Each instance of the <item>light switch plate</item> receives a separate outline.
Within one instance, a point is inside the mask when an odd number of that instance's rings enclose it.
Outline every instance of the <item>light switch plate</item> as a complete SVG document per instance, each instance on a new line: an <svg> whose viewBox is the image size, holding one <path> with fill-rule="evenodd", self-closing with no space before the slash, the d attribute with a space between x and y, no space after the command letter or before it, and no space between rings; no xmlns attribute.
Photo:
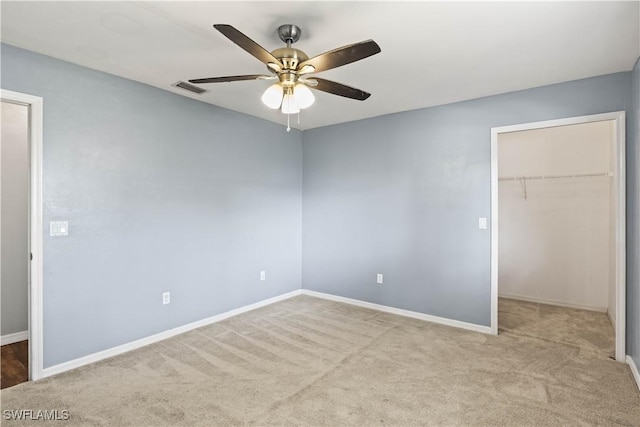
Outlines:
<svg viewBox="0 0 640 427"><path fill-rule="evenodd" d="M51 221L50 224L50 236L67 236L68 234L69 227L68 226L68 221Z"/></svg>
<svg viewBox="0 0 640 427"><path fill-rule="evenodd" d="M487 218L485 217L480 217L478 223L479 230L480 229L487 229Z"/></svg>

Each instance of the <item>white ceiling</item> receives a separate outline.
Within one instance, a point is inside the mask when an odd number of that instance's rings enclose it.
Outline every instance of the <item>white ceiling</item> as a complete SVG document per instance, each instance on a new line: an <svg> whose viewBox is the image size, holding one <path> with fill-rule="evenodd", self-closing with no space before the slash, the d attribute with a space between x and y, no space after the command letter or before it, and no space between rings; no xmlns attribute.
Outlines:
<svg viewBox="0 0 640 427"><path fill-rule="evenodd" d="M266 108L260 101L261 94L271 82L249 81L203 85L210 91L200 97L171 86L179 80L230 75L264 73L267 68L213 28L216 23L231 24L270 51L282 45L275 31L280 24L293 23L302 28L302 38L295 46L311 56L348 44L372 38L382 47L379 55L317 75L373 93L367 101L360 102L315 91L316 103L301 114L299 129L311 128L604 74L631 70L640 53L640 2L239 2L17 2L1 1L3 42L141 82L189 97L276 122L285 123L285 115Z"/></svg>

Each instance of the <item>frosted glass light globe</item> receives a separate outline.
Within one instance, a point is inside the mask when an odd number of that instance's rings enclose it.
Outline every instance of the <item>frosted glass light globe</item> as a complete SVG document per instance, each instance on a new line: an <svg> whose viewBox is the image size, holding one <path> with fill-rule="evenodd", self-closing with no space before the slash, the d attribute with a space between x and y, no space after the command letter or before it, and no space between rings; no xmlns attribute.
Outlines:
<svg viewBox="0 0 640 427"><path fill-rule="evenodd" d="M282 113L287 114L293 114L297 113L301 110L300 109L293 94L285 94L282 103Z"/></svg>
<svg viewBox="0 0 640 427"><path fill-rule="evenodd" d="M283 99L283 87L279 84L274 84L267 89L264 93L261 98L262 102L268 107L272 109L279 109Z"/></svg>
<svg viewBox="0 0 640 427"><path fill-rule="evenodd" d="M294 96L297 104L300 109L304 109L309 107L315 102L315 98L312 92L308 87L303 84L297 84L294 88Z"/></svg>

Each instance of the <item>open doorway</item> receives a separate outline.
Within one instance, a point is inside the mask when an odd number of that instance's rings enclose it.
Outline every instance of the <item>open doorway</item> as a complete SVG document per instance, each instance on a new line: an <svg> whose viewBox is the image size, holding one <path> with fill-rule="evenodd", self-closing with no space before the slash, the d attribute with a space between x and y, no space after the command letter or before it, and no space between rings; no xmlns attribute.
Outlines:
<svg viewBox="0 0 640 427"><path fill-rule="evenodd" d="M576 340L602 355L609 355L619 361L625 361L625 276L624 113L612 113L497 128L492 129L492 331L498 333L498 313L502 313L500 328L521 327L523 333L535 334L568 342ZM520 318L521 325L509 324ZM588 332L588 339L579 335Z"/></svg>
<svg viewBox="0 0 640 427"><path fill-rule="evenodd" d="M2 262L0 267L2 312L2 389L27 380L41 379L43 369L42 346L42 163L42 98L2 89L0 94L2 126L0 183L1 189L0 242Z"/></svg>
<svg viewBox="0 0 640 427"><path fill-rule="evenodd" d="M0 387L4 389L28 380L28 308L29 242L28 236L29 182L29 106L9 102L3 100L1 105L0 178L1 211L0 216L1 270L0 275L1 327L1 376Z"/></svg>

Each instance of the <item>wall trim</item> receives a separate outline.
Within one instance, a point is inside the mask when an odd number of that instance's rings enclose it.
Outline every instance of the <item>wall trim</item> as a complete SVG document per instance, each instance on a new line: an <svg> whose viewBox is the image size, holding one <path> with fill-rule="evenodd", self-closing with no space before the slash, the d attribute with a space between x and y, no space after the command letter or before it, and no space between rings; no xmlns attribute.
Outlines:
<svg viewBox="0 0 640 427"><path fill-rule="evenodd" d="M462 329L488 334L493 334L490 327L431 315L393 307L377 304L350 298L303 289L301 293L305 295L332 301L339 302L392 314L403 316Z"/></svg>
<svg viewBox="0 0 640 427"><path fill-rule="evenodd" d="M238 308L207 318L184 325L140 339L108 349L52 366L44 369L42 373L42 378L44 378L64 372L93 363L140 348L175 336L186 332L218 322L237 315L297 296L301 294L301 290L295 290L290 292Z"/></svg>
<svg viewBox="0 0 640 427"><path fill-rule="evenodd" d="M631 356L627 355L626 356L626 361L630 368L634 378L637 386L640 392L640 372L634 361Z"/></svg>
<svg viewBox="0 0 640 427"><path fill-rule="evenodd" d="M585 310L599 312L604 313L608 313L608 307L597 307L585 305L569 303L564 302L555 300L533 297L524 296L511 294L499 293L499 298L529 302L549 305ZM610 313L608 317L611 317Z"/></svg>
<svg viewBox="0 0 640 427"><path fill-rule="evenodd" d="M16 332L18 333L7 334L0 337L0 345L2 346L6 345L11 344L29 339L29 332L27 331Z"/></svg>
<svg viewBox="0 0 640 427"><path fill-rule="evenodd" d="M43 367L43 332L44 328L43 317L43 192L43 175L42 171L43 147L43 98L36 96L4 89L0 89L0 98L4 101L25 105L29 107L29 154L30 158L29 213L29 247L32 257L29 267L28 309L29 347L29 379L33 381L41 378Z"/></svg>
<svg viewBox="0 0 640 427"><path fill-rule="evenodd" d="M513 132L611 120L615 122L616 136L616 158L614 178L614 183L616 195L616 217L615 248L616 255L615 276L616 285L615 336L615 357L617 361L624 362L626 354L626 207L626 168L625 161L626 155L625 148L625 111L619 111L537 122L491 128L490 165L491 199L491 259L490 263L491 275L491 329L493 333L498 334L498 245L499 239L498 230L499 226L498 179L498 138L501 133Z"/></svg>

